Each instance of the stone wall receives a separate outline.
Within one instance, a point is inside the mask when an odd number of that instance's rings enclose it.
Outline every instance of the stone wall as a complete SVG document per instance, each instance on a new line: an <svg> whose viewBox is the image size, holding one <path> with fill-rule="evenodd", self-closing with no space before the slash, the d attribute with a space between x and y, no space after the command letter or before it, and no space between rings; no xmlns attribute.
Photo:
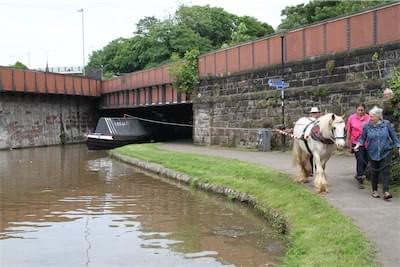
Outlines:
<svg viewBox="0 0 400 267"><path fill-rule="evenodd" d="M290 84L290 88L285 90L285 125L290 128L297 119L307 115L312 106L317 106L324 112L331 112L348 115L354 112L355 106L358 102L365 102L368 109L374 105L384 106L386 110L386 118L393 119L390 115L392 106L382 99L382 90L387 84L388 79L392 77L395 67L400 66L400 44L393 44L382 47L376 47L316 58L285 64L283 79ZM281 126L281 110L280 91L269 88L267 79L280 78L282 69L280 65L270 67L226 77L213 77L202 80L198 89L193 96L194 126L194 142L203 145L214 145L255 147L258 128L275 128ZM277 136L273 145L279 144Z"/></svg>
<svg viewBox="0 0 400 267"><path fill-rule="evenodd" d="M85 136L95 128L97 107L97 99L93 98L73 96L47 95L28 95L9 93L4 93L0 95L0 149L6 149L38 146L55 145L65 143L74 143L85 141Z"/></svg>

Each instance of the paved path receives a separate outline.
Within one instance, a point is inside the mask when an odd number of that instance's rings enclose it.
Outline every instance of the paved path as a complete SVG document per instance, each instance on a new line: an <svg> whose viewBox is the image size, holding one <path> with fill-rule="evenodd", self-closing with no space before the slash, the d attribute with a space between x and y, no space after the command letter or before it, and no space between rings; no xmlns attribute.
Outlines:
<svg viewBox="0 0 400 267"><path fill-rule="evenodd" d="M400 266L400 202L397 197L388 202L381 199L375 199L370 196L370 188L362 190L358 188L356 180L354 178L355 161L353 157L343 156L333 156L327 164L327 171L330 193L326 194L326 199L334 206L344 214L350 217L376 246L378 251L377 255L379 260L384 266L391 267ZM189 144L175 143L162 144L163 148L176 151L195 153L238 159L239 160L263 164L288 173L294 176L294 170L290 153L274 152L254 152L225 149L213 147L202 147ZM313 189L313 182L306 184L311 189Z"/></svg>

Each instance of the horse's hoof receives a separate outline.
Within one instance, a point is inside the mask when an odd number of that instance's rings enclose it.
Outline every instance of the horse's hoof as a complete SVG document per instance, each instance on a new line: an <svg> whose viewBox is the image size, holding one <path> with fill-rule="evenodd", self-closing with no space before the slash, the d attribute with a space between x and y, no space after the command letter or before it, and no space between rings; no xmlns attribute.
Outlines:
<svg viewBox="0 0 400 267"><path fill-rule="evenodd" d="M307 178L301 177L296 177L295 180L296 182L303 183L306 179Z"/></svg>
<svg viewBox="0 0 400 267"><path fill-rule="evenodd" d="M318 188L316 186L315 190L320 194L325 193L329 193L329 191L326 187L322 187Z"/></svg>

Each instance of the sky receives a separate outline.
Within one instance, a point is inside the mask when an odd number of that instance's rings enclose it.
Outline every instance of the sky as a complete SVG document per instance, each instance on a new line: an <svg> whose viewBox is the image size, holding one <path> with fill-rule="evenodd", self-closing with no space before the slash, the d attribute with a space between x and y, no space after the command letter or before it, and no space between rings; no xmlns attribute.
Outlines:
<svg viewBox="0 0 400 267"><path fill-rule="evenodd" d="M0 0L0 66L7 66L19 61L31 68L44 68L48 62L49 67L67 67L83 65L83 46L85 53L85 63L87 63L91 52L100 49L116 38L123 37L132 37L138 21L146 16L154 16L160 19L164 19L174 14L175 10L181 5L204 5L208 4L212 7L221 7L231 13L241 16L247 15L252 16L263 22L267 22L275 28L281 23L281 10L288 6L308 2L308 0L166 0L147 0L143 1L123 0ZM84 47L81 39L84 32ZM84 29L82 32L82 16ZM77 11L83 8L83 13Z"/></svg>

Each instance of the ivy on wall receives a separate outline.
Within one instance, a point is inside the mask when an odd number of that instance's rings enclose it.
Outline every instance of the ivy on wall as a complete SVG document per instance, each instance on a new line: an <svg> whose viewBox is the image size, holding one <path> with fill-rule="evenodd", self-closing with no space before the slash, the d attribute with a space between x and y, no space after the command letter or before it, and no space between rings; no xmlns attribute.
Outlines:
<svg viewBox="0 0 400 267"><path fill-rule="evenodd" d="M393 114L395 118L400 118L400 70L399 68L395 68L394 73L394 75L390 82L390 87L392 90L394 94L391 100L392 103L394 108L394 114Z"/></svg>
<svg viewBox="0 0 400 267"><path fill-rule="evenodd" d="M169 71L173 79L173 85L179 92L188 94L192 93L194 88L198 86L200 80L198 72L198 57L200 53L197 49L192 49L194 50L187 51L182 59L176 54L172 55L171 59L173 63L169 66Z"/></svg>

